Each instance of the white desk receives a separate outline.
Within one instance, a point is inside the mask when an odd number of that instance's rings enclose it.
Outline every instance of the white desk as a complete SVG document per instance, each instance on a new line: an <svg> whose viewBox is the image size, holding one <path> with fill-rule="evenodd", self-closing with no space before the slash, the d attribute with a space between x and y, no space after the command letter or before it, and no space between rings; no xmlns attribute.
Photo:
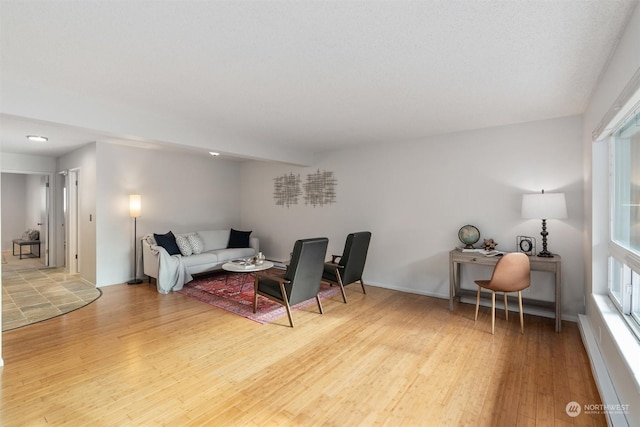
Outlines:
<svg viewBox="0 0 640 427"><path fill-rule="evenodd" d="M494 267L501 257L487 257L479 253L465 252L455 249L449 252L450 264L450 290L449 307L450 311L454 311L454 298L460 299L461 295L475 297L477 291L461 289L459 281L461 264L468 264L485 265ZM554 285L555 287L555 301L551 302L537 300L529 298L523 298L523 304L534 306L540 308L552 309L555 314L556 325L555 330L561 332L561 257L555 254L553 258L549 258L534 256L529 256L530 262L531 270L540 271L545 271L553 273L555 277Z"/></svg>

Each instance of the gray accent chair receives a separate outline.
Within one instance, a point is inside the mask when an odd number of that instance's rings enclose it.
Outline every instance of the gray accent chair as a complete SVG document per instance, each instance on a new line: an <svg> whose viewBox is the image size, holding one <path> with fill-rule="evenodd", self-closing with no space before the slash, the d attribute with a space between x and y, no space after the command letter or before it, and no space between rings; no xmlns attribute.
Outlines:
<svg viewBox="0 0 640 427"><path fill-rule="evenodd" d="M325 263L322 280L331 284L340 286L344 302L347 303L344 287L348 285L359 281L364 294L366 294L364 283L362 277L366 261L368 249L371 237L371 232L366 231L362 232L350 233L347 237L342 256L332 255L332 261Z"/></svg>
<svg viewBox="0 0 640 427"><path fill-rule="evenodd" d="M319 295L323 269L328 243L328 238L311 238L296 241L293 249L291 261L283 277L263 272L255 273L253 311L256 312L257 308L258 296L260 295L285 306L291 327L295 327L291 312L291 306L315 297L321 315L323 310Z"/></svg>

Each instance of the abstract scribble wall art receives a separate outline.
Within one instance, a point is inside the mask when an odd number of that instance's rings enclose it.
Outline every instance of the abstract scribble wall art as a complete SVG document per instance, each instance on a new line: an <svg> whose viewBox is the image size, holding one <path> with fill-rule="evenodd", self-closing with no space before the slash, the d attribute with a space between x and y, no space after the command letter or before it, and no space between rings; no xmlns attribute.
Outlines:
<svg viewBox="0 0 640 427"><path fill-rule="evenodd" d="M302 193L300 184L301 182L300 175L295 175L291 173L274 178L274 191L273 195L276 205L288 207L293 204L297 204L298 198Z"/></svg>
<svg viewBox="0 0 640 427"><path fill-rule="evenodd" d="M332 172L316 170L318 171L307 175L305 183L301 186L301 180L300 175L287 174L274 178L274 189L273 196L277 206L289 207L298 203L298 199L302 194L304 188L304 199L305 205L320 206L331 204L336 202L336 189L337 181Z"/></svg>
<svg viewBox="0 0 640 427"><path fill-rule="evenodd" d="M304 195L305 204L310 204L314 207L318 205L323 206L323 205L335 203L336 198L335 189L337 182L333 176L333 172L324 171L320 172L319 169L316 173L308 174L307 179L304 185L305 197Z"/></svg>

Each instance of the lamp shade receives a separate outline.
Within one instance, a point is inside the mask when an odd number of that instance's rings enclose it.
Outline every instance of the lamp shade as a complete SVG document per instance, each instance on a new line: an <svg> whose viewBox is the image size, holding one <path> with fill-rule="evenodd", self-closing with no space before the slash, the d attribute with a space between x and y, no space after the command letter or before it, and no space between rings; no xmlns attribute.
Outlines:
<svg viewBox="0 0 640 427"><path fill-rule="evenodd" d="M130 197L130 203L129 207L130 213L130 217L139 217L141 214L141 196L138 194L132 194L128 197Z"/></svg>
<svg viewBox="0 0 640 427"><path fill-rule="evenodd" d="M531 219L562 219L567 218L567 213L565 197L564 193L544 193L544 189L543 192L539 194L524 194L522 200L522 218Z"/></svg>

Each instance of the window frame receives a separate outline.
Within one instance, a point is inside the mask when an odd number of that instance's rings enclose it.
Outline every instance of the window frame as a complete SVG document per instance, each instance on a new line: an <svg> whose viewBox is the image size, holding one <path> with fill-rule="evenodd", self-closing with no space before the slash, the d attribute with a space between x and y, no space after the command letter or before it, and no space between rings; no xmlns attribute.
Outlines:
<svg viewBox="0 0 640 427"><path fill-rule="evenodd" d="M621 314L640 342L640 252L631 247L631 242L626 247L623 242L616 240L616 224L617 214L616 210L617 196L617 188L620 184L617 180L618 166L616 148L616 134L627 126L630 121L640 122L640 109L638 105L629 109L628 113L608 134L608 173L609 177L608 188L608 252L607 293L609 298ZM632 179L631 169L623 165L626 171L626 179L629 183ZM637 98L640 94L640 90L631 98ZM616 284L619 285L620 290L618 294ZM621 279L621 283L616 282Z"/></svg>

